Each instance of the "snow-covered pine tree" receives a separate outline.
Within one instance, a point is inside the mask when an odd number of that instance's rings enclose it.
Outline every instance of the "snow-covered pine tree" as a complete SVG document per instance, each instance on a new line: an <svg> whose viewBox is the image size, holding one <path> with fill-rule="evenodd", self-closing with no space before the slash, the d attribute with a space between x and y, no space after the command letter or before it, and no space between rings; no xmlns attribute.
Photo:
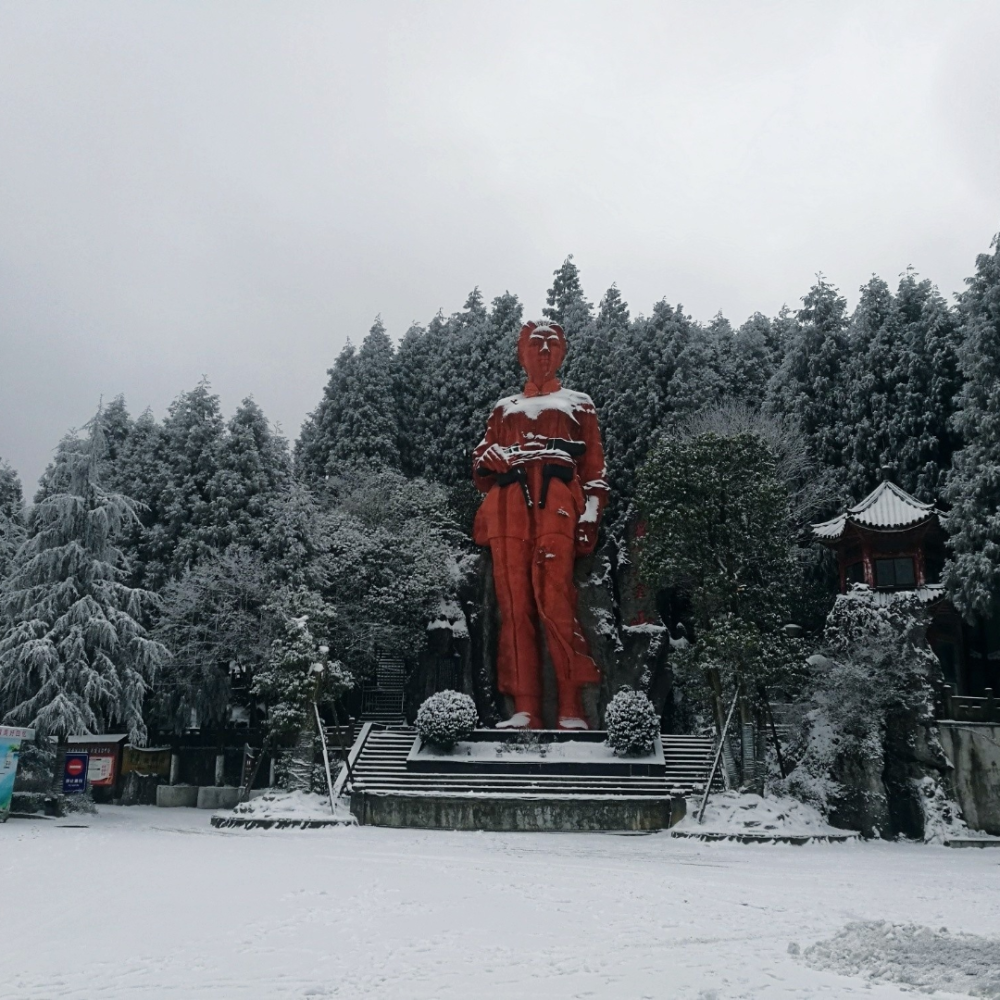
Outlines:
<svg viewBox="0 0 1000 1000"><path fill-rule="evenodd" d="M599 406L602 371L608 360L602 356L593 324L593 306L584 296L579 271L570 254L560 267L553 272L553 284L547 291L546 306L543 310L543 318L561 325L566 333L568 345L567 356L561 374L563 382L579 391L589 392Z"/></svg>
<svg viewBox="0 0 1000 1000"><path fill-rule="evenodd" d="M331 657L330 643L334 617L329 607L313 592L302 589L286 593L269 610L281 624L265 663L255 676L252 691L267 707L268 728L277 736L314 728L312 705L314 699L321 705L338 699L354 685L353 677L340 661Z"/></svg>
<svg viewBox="0 0 1000 1000"><path fill-rule="evenodd" d="M845 435L843 408L845 395L844 362L847 356L847 303L836 288L819 275L816 283L803 299L803 307L797 313L798 324L786 346L785 356L768 389L768 409L793 416L802 427L814 457L824 466L838 468L842 466Z"/></svg>
<svg viewBox="0 0 1000 1000"><path fill-rule="evenodd" d="M849 352L844 367L846 383L852 388L844 397L845 445L844 457L850 491L858 501L879 482L879 470L886 464L896 464L890 440L892 427L896 419L897 378L902 366L902 339L898 312L887 284L880 277L874 276L862 287L858 304L851 319L848 335Z"/></svg>
<svg viewBox="0 0 1000 1000"><path fill-rule="evenodd" d="M354 685L353 677L340 661L330 658L326 635L329 630L330 611L316 595L308 591L298 591L286 595L282 601L270 609L272 616L281 622L280 634L274 639L269 657L254 678L252 693L266 707L268 727L271 741L295 735L294 748L282 757L278 780L287 788L314 791L324 787L324 780L319 771L319 752L314 704L321 705L334 702Z"/></svg>
<svg viewBox="0 0 1000 1000"><path fill-rule="evenodd" d="M571 253L554 273L553 283L547 292L546 306L543 310L544 317L561 325L566 333L568 338L581 335L590 324L593 317L593 308L584 295L577 266L573 262L573 257Z"/></svg>
<svg viewBox="0 0 1000 1000"><path fill-rule="evenodd" d="M88 425L88 436L78 449L65 449L63 468L69 487L66 492L49 492L33 506L29 518L29 536L17 552L13 572L3 590L4 633L0 639L0 718L5 722L33 727L41 734L105 733L109 726L124 726L133 742L144 743L143 700L148 687L169 656L165 647L148 637L141 623L150 595L122 583L127 573L124 556L116 544L126 524L135 518L134 500L103 490L98 473L105 454L101 412Z"/></svg>
<svg viewBox="0 0 1000 1000"><path fill-rule="evenodd" d="M994 615L1000 588L1000 521L996 515L1000 507L1000 233L992 240L993 253L978 255L975 275L965 280L968 286L959 299L963 343L960 350L961 371L965 378L954 423L966 441L954 457L954 465L944 497L952 506L948 525L952 555L945 568L945 581L957 606L966 616L987 617Z"/></svg>
<svg viewBox="0 0 1000 1000"><path fill-rule="evenodd" d="M267 534L261 553L266 563L268 572L277 585L322 591L328 582L330 573L335 568L326 557L329 547L325 527L325 514L315 494L300 481L292 481L282 493L270 501L266 512Z"/></svg>
<svg viewBox="0 0 1000 1000"><path fill-rule="evenodd" d="M433 323L427 336L436 349L431 367L425 374L427 395L416 404L425 412L422 422L427 428L428 437L421 443L424 457L423 476L451 485L469 479L469 452L482 433L487 415L481 415L481 426L473 426L481 389L475 383L484 373L476 365L492 335L489 318L480 290L476 287L468 296L462 311L451 316L437 329Z"/></svg>
<svg viewBox="0 0 1000 1000"><path fill-rule="evenodd" d="M281 495L291 481L291 464L286 440L273 431L262 410L252 398L247 397L227 424L227 432L219 447L218 467L210 489L212 500L212 516L215 528L215 546L221 549L231 545L249 546L257 549L265 545L270 528L266 516L269 504Z"/></svg>
<svg viewBox="0 0 1000 1000"><path fill-rule="evenodd" d="M24 508L21 482L16 472L6 461L0 460L0 588L10 571L14 556L24 539Z"/></svg>
<svg viewBox="0 0 1000 1000"><path fill-rule="evenodd" d="M114 481L114 473L133 427L133 422L128 412L124 395L119 394L106 406L102 408L105 433L105 467L102 471L103 480L110 484Z"/></svg>
<svg viewBox="0 0 1000 1000"><path fill-rule="evenodd" d="M895 303L902 325L903 352L901 370L896 378L897 392L892 448L898 470L898 480L903 487L925 501L935 500L941 495L952 463L952 455L962 441L953 420L964 378L958 365L961 336L959 318L929 280L918 281L915 273L907 273L900 281Z"/></svg>
<svg viewBox="0 0 1000 1000"><path fill-rule="evenodd" d="M346 412L355 378L354 373L357 357L356 349L349 340L327 373L329 377L319 404L315 410L309 413L303 424L294 449L296 475L305 482L315 485L323 483L328 475L328 466L332 452L347 420Z"/></svg>
<svg viewBox="0 0 1000 1000"><path fill-rule="evenodd" d="M142 587L159 587L170 575L169 560L172 554L166 540L166 527L163 505L169 470L165 435L162 427L148 408L132 424L114 459L108 463L109 487L137 501L139 518L131 523L122 537L121 546L130 564L132 585Z"/></svg>
<svg viewBox="0 0 1000 1000"><path fill-rule="evenodd" d="M755 312L735 333L730 369L727 373L727 393L740 401L759 408L764 400L768 385L780 365L783 356L782 327L778 320L773 321L759 312Z"/></svg>
<svg viewBox="0 0 1000 1000"><path fill-rule="evenodd" d="M328 373L330 377L319 406L306 418L295 452L297 474L307 483L318 484L330 476L339 474L345 466L360 462L397 469L400 461L396 408L395 351L381 320L378 316L359 350L347 344Z"/></svg>
<svg viewBox="0 0 1000 1000"><path fill-rule="evenodd" d="M179 578L184 571L217 549L219 539L213 504L213 491L225 429L218 396L212 392L208 380L203 378L195 388L180 395L171 405L162 426L163 471L158 479L162 486L157 500L158 518L151 526L147 541L150 555L148 566L161 568L157 577L148 572L149 584L157 589L170 578Z"/></svg>

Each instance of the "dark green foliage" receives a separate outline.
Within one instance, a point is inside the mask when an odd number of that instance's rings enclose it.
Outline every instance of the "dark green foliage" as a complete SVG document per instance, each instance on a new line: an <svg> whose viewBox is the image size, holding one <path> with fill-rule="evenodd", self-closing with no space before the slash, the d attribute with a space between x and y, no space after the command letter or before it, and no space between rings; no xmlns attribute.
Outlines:
<svg viewBox="0 0 1000 1000"><path fill-rule="evenodd" d="M929 281L921 281L910 271L902 279L895 297L881 279L873 278L862 290L861 299L851 321L849 358L846 365L846 377L850 390L846 398L847 436L844 456L851 490L856 500L867 494L878 483L882 467L891 466L893 480L923 500L936 500L944 483L957 438L951 424L961 380L958 368L958 320Z"/></svg>
<svg viewBox="0 0 1000 1000"><path fill-rule="evenodd" d="M0 585L10 571L13 558L25 535L23 494L20 480L16 472L7 462L0 460Z"/></svg>
<svg viewBox="0 0 1000 1000"><path fill-rule="evenodd" d="M801 426L813 456L822 465L834 468L841 465L845 439L843 412L845 397L844 365L848 355L847 322L847 303L835 287L819 276L816 284L802 300L803 304L797 315L798 323L788 334L785 356L769 387L768 404L771 411L795 417Z"/></svg>
<svg viewBox="0 0 1000 1000"><path fill-rule="evenodd" d="M661 440L639 473L638 503L647 526L640 553L640 569L647 582L660 589L672 588L690 599L694 640L684 659L703 668L720 670L723 676L743 683L745 693L755 698L760 685L784 680L796 653L785 632L796 574L788 488L779 477L774 453L760 437L745 432L726 437L710 432L680 441Z"/></svg>
<svg viewBox="0 0 1000 1000"><path fill-rule="evenodd" d="M268 657L277 625L265 610L275 595L272 576L260 555L248 548L234 548L212 554L176 580L170 581L162 590L162 610L154 634L174 655L155 690L152 708L156 724L161 729L180 732L192 725L208 726L226 722L232 703L250 707L246 697L233 698L233 688L245 693L252 679Z"/></svg>
<svg viewBox="0 0 1000 1000"><path fill-rule="evenodd" d="M296 450L298 474L309 483L320 483L329 476L338 474L347 464L367 463L376 468L398 468L400 460L398 442L398 422L395 393L395 350L380 319L376 320L357 352L349 342L329 372L330 378L319 406L306 420Z"/></svg>
<svg viewBox="0 0 1000 1000"><path fill-rule="evenodd" d="M945 581L958 607L968 616L990 616L1000 590L1000 406L1000 234L993 239L993 253L979 255L975 275L967 280L968 287L959 300L964 339L959 357L965 381L954 423L966 442L954 458L954 466L945 496L952 505L949 527L952 557L946 567Z"/></svg>

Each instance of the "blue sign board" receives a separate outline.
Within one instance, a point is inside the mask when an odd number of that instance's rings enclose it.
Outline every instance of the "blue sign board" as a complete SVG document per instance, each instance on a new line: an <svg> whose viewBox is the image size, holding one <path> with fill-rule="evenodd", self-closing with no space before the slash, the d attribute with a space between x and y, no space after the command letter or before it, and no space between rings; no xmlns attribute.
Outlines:
<svg viewBox="0 0 1000 1000"><path fill-rule="evenodd" d="M63 792L66 794L81 793L86 791L89 760L89 754L85 752L67 752L65 758L63 781Z"/></svg>

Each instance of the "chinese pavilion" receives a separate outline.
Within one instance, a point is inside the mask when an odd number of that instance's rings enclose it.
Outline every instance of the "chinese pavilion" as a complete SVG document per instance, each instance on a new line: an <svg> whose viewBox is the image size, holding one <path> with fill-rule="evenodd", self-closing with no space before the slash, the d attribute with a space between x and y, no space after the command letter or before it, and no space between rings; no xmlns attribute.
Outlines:
<svg viewBox="0 0 1000 1000"><path fill-rule="evenodd" d="M939 578L946 558L946 516L934 504L921 502L886 478L872 493L834 518L812 526L814 538L837 553L841 593L857 583L867 585L875 602L887 605L905 595L927 608L931 620L926 637L940 660L946 680L960 694L972 694L991 684L996 667L990 652L991 629L984 625L974 629L966 626L947 596Z"/></svg>

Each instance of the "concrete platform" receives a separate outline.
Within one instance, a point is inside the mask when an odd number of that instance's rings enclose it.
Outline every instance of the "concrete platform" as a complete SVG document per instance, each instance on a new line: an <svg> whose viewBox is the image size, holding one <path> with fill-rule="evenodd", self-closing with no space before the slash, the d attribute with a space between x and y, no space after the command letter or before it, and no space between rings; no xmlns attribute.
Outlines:
<svg viewBox="0 0 1000 1000"><path fill-rule="evenodd" d="M982 837L954 838L950 838L943 841L944 846L951 848L1000 848L1000 837L994 837L984 836Z"/></svg>

